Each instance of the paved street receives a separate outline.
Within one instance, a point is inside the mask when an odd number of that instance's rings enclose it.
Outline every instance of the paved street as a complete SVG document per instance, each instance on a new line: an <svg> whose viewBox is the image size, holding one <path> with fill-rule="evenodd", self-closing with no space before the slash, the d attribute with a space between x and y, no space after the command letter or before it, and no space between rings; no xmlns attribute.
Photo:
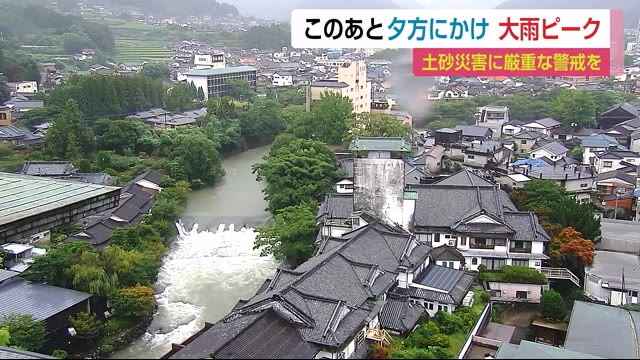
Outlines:
<svg viewBox="0 0 640 360"><path fill-rule="evenodd" d="M607 250L625 252L631 252L636 253L640 252L640 222L606 219L602 219L601 223L602 235L602 241L595 247L599 250Z"/></svg>

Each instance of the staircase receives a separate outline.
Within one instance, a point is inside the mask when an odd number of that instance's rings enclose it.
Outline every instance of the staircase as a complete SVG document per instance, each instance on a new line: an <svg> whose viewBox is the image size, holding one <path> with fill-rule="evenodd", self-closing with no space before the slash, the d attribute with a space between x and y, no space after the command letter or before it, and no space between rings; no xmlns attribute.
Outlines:
<svg viewBox="0 0 640 360"><path fill-rule="evenodd" d="M581 287L580 282L578 277L569 270L565 268L556 268L542 267L541 272L549 279L569 280L574 283L577 287Z"/></svg>

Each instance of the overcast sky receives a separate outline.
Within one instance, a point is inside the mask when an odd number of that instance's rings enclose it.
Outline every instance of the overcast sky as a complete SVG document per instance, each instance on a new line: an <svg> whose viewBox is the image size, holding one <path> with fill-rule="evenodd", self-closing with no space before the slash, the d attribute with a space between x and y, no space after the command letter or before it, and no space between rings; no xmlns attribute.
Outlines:
<svg viewBox="0 0 640 360"><path fill-rule="evenodd" d="M505 1L503 0L457 0L453 1L431 0L395 0L396 3L404 7L410 8L419 7L426 7L434 9L471 9L492 8Z"/></svg>

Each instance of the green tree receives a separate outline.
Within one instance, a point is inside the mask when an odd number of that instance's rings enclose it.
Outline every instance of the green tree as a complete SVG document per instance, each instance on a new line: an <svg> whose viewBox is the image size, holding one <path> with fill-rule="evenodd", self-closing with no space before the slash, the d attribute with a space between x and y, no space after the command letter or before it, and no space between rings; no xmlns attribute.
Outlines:
<svg viewBox="0 0 640 360"><path fill-rule="evenodd" d="M10 333L9 347L17 347L29 351L37 352L41 349L45 342L46 329L44 324L42 321L36 320L30 315L22 314L13 314L4 317L2 322L3 326Z"/></svg>
<svg viewBox="0 0 640 360"><path fill-rule="evenodd" d="M145 65L141 71L142 75L158 80L169 80L170 76L170 69L166 65L158 63L150 63Z"/></svg>
<svg viewBox="0 0 640 360"><path fill-rule="evenodd" d="M96 318L96 314L90 314L85 312L81 312L73 316L69 316L69 322L73 328L77 331L77 338L91 342L96 339L100 336L101 328L101 324Z"/></svg>
<svg viewBox="0 0 640 360"><path fill-rule="evenodd" d="M408 348L402 348L398 350L393 351L392 356L393 359L438 359L430 350L422 348L410 347ZM447 357L442 357L443 360Z"/></svg>
<svg viewBox="0 0 640 360"><path fill-rule="evenodd" d="M353 117L349 126L349 129L345 135L345 142L349 143L354 139L358 137L407 137L411 132L411 126L403 123L392 116L384 114L376 114L364 113L357 116L358 117Z"/></svg>
<svg viewBox="0 0 640 360"><path fill-rule="evenodd" d="M283 260L295 267L299 265L312 256L315 248L314 243L318 229L317 230L315 217L317 210L317 203L304 203L299 205L286 207L276 212L274 216L274 222L272 226L257 228L258 235L255 242L255 249L261 249L261 256L274 255L276 259Z"/></svg>
<svg viewBox="0 0 640 360"><path fill-rule="evenodd" d="M563 298L557 291L553 290L545 290L542 295L540 305L541 313L543 317L555 320L562 321L566 317L567 313Z"/></svg>
<svg viewBox="0 0 640 360"><path fill-rule="evenodd" d="M571 227L581 233L582 237L594 241L601 235L601 223L599 219L594 216L592 207L588 204L579 203L575 198L568 196L558 198L548 215L548 219L559 224L563 227Z"/></svg>
<svg viewBox="0 0 640 360"><path fill-rule="evenodd" d="M10 334L8 329L3 327L1 328L0 329L0 346L6 346L9 344L10 338Z"/></svg>
<svg viewBox="0 0 640 360"><path fill-rule="evenodd" d="M11 93L7 85L6 77L0 75L0 103L3 104L11 98Z"/></svg>
<svg viewBox="0 0 640 360"><path fill-rule="evenodd" d="M23 277L31 281L47 283L56 286L71 288L72 286L73 277L68 274L66 270L79 263L82 256L85 252L94 252L91 244L84 242L72 242L70 243L63 243L56 247L52 248L43 256L35 258L27 272L23 273Z"/></svg>
<svg viewBox="0 0 640 360"><path fill-rule="evenodd" d="M205 136L199 129L197 132L189 133L183 133L177 132L177 136L175 137L176 145L175 149L172 154L172 157L182 159L185 171L190 181L198 179L208 184L213 184L223 176L224 172L221 166L216 144Z"/></svg>
<svg viewBox="0 0 640 360"><path fill-rule="evenodd" d="M307 202L320 201L331 188L332 181L337 178L338 174L336 166L337 160L332 150L326 145L316 141L299 139L269 153L264 162L253 166L253 171L257 176L258 181L264 179L268 182L264 190L265 198L269 204L269 208L273 213L288 206L293 206Z"/></svg>
<svg viewBox="0 0 640 360"><path fill-rule="evenodd" d="M95 138L90 128L88 128L82 118L83 116L78 107L77 101L69 100L67 103L63 112L58 119L53 122L46 135L46 152L57 158L71 160L76 159L80 156L89 156L95 149Z"/></svg>
<svg viewBox="0 0 640 360"><path fill-rule="evenodd" d="M241 100L251 100L255 95L250 83L246 80L238 79L231 79L229 80L225 80L225 84L227 87L227 91L226 95L234 99Z"/></svg>
<svg viewBox="0 0 640 360"><path fill-rule="evenodd" d="M350 124L352 116L352 105L351 100L338 94L328 93L322 95L321 99L314 102L311 107L311 111L307 113L303 113L294 120L288 131L300 138L313 139L329 144L341 144Z"/></svg>
<svg viewBox="0 0 640 360"><path fill-rule="evenodd" d="M181 112L195 108L198 105L194 102L198 100L197 89L194 95L194 90L190 84L178 84L167 90L165 97L165 105L168 111Z"/></svg>
<svg viewBox="0 0 640 360"><path fill-rule="evenodd" d="M62 37L62 45L65 53L71 55L81 53L83 49L92 48L94 47L94 45L90 38L86 34L72 33L65 33Z"/></svg>
<svg viewBox="0 0 640 360"><path fill-rule="evenodd" d="M80 262L73 265L65 271L72 277L72 283L74 288L80 291L87 292L100 297L104 297L119 287L118 278L116 274L109 274L100 263L99 254L95 252L86 252L81 255Z"/></svg>
<svg viewBox="0 0 640 360"><path fill-rule="evenodd" d="M561 122L565 127L570 128L574 123L579 128L587 128L595 124L595 119L597 106L593 99L591 92L587 91L569 90L563 90L559 94L552 103L552 114L555 119Z"/></svg>
<svg viewBox="0 0 640 360"><path fill-rule="evenodd" d="M289 27L284 24L273 24L271 25L255 26L250 28L244 35L244 41L246 48L254 48L274 50L279 49L285 46L290 47L290 43L291 35Z"/></svg>
<svg viewBox="0 0 640 360"><path fill-rule="evenodd" d="M147 286L137 285L132 287L121 289L111 296L111 301L114 308L114 314L116 317L128 319L142 319L152 314L154 310L155 304L153 296L153 289Z"/></svg>
<svg viewBox="0 0 640 360"><path fill-rule="evenodd" d="M265 99L256 99L247 110L240 115L240 119L242 136L250 145L262 145L271 142L284 128L284 122L281 108L279 104L271 100Z"/></svg>

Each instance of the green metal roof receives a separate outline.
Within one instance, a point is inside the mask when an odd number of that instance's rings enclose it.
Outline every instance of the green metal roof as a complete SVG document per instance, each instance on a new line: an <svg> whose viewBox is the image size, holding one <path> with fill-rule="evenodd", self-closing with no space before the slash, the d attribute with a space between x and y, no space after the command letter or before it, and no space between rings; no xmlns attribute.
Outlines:
<svg viewBox="0 0 640 360"><path fill-rule="evenodd" d="M20 219L44 213L66 206L71 206L76 203L119 190L118 187L107 186L33 176L20 175L0 172L0 226Z"/></svg>
<svg viewBox="0 0 640 360"><path fill-rule="evenodd" d="M405 142L404 138L396 137L361 137L352 141L349 147L349 151L384 151L407 152L411 152L411 146Z"/></svg>
<svg viewBox="0 0 640 360"><path fill-rule="evenodd" d="M409 200L416 200L418 199L418 195L417 191L405 191L404 194L404 199Z"/></svg>
<svg viewBox="0 0 640 360"><path fill-rule="evenodd" d="M236 67L231 67L208 69L192 69L185 74L188 76L211 76L218 75L233 74L242 72L257 71L257 68L250 66L234 66Z"/></svg>

